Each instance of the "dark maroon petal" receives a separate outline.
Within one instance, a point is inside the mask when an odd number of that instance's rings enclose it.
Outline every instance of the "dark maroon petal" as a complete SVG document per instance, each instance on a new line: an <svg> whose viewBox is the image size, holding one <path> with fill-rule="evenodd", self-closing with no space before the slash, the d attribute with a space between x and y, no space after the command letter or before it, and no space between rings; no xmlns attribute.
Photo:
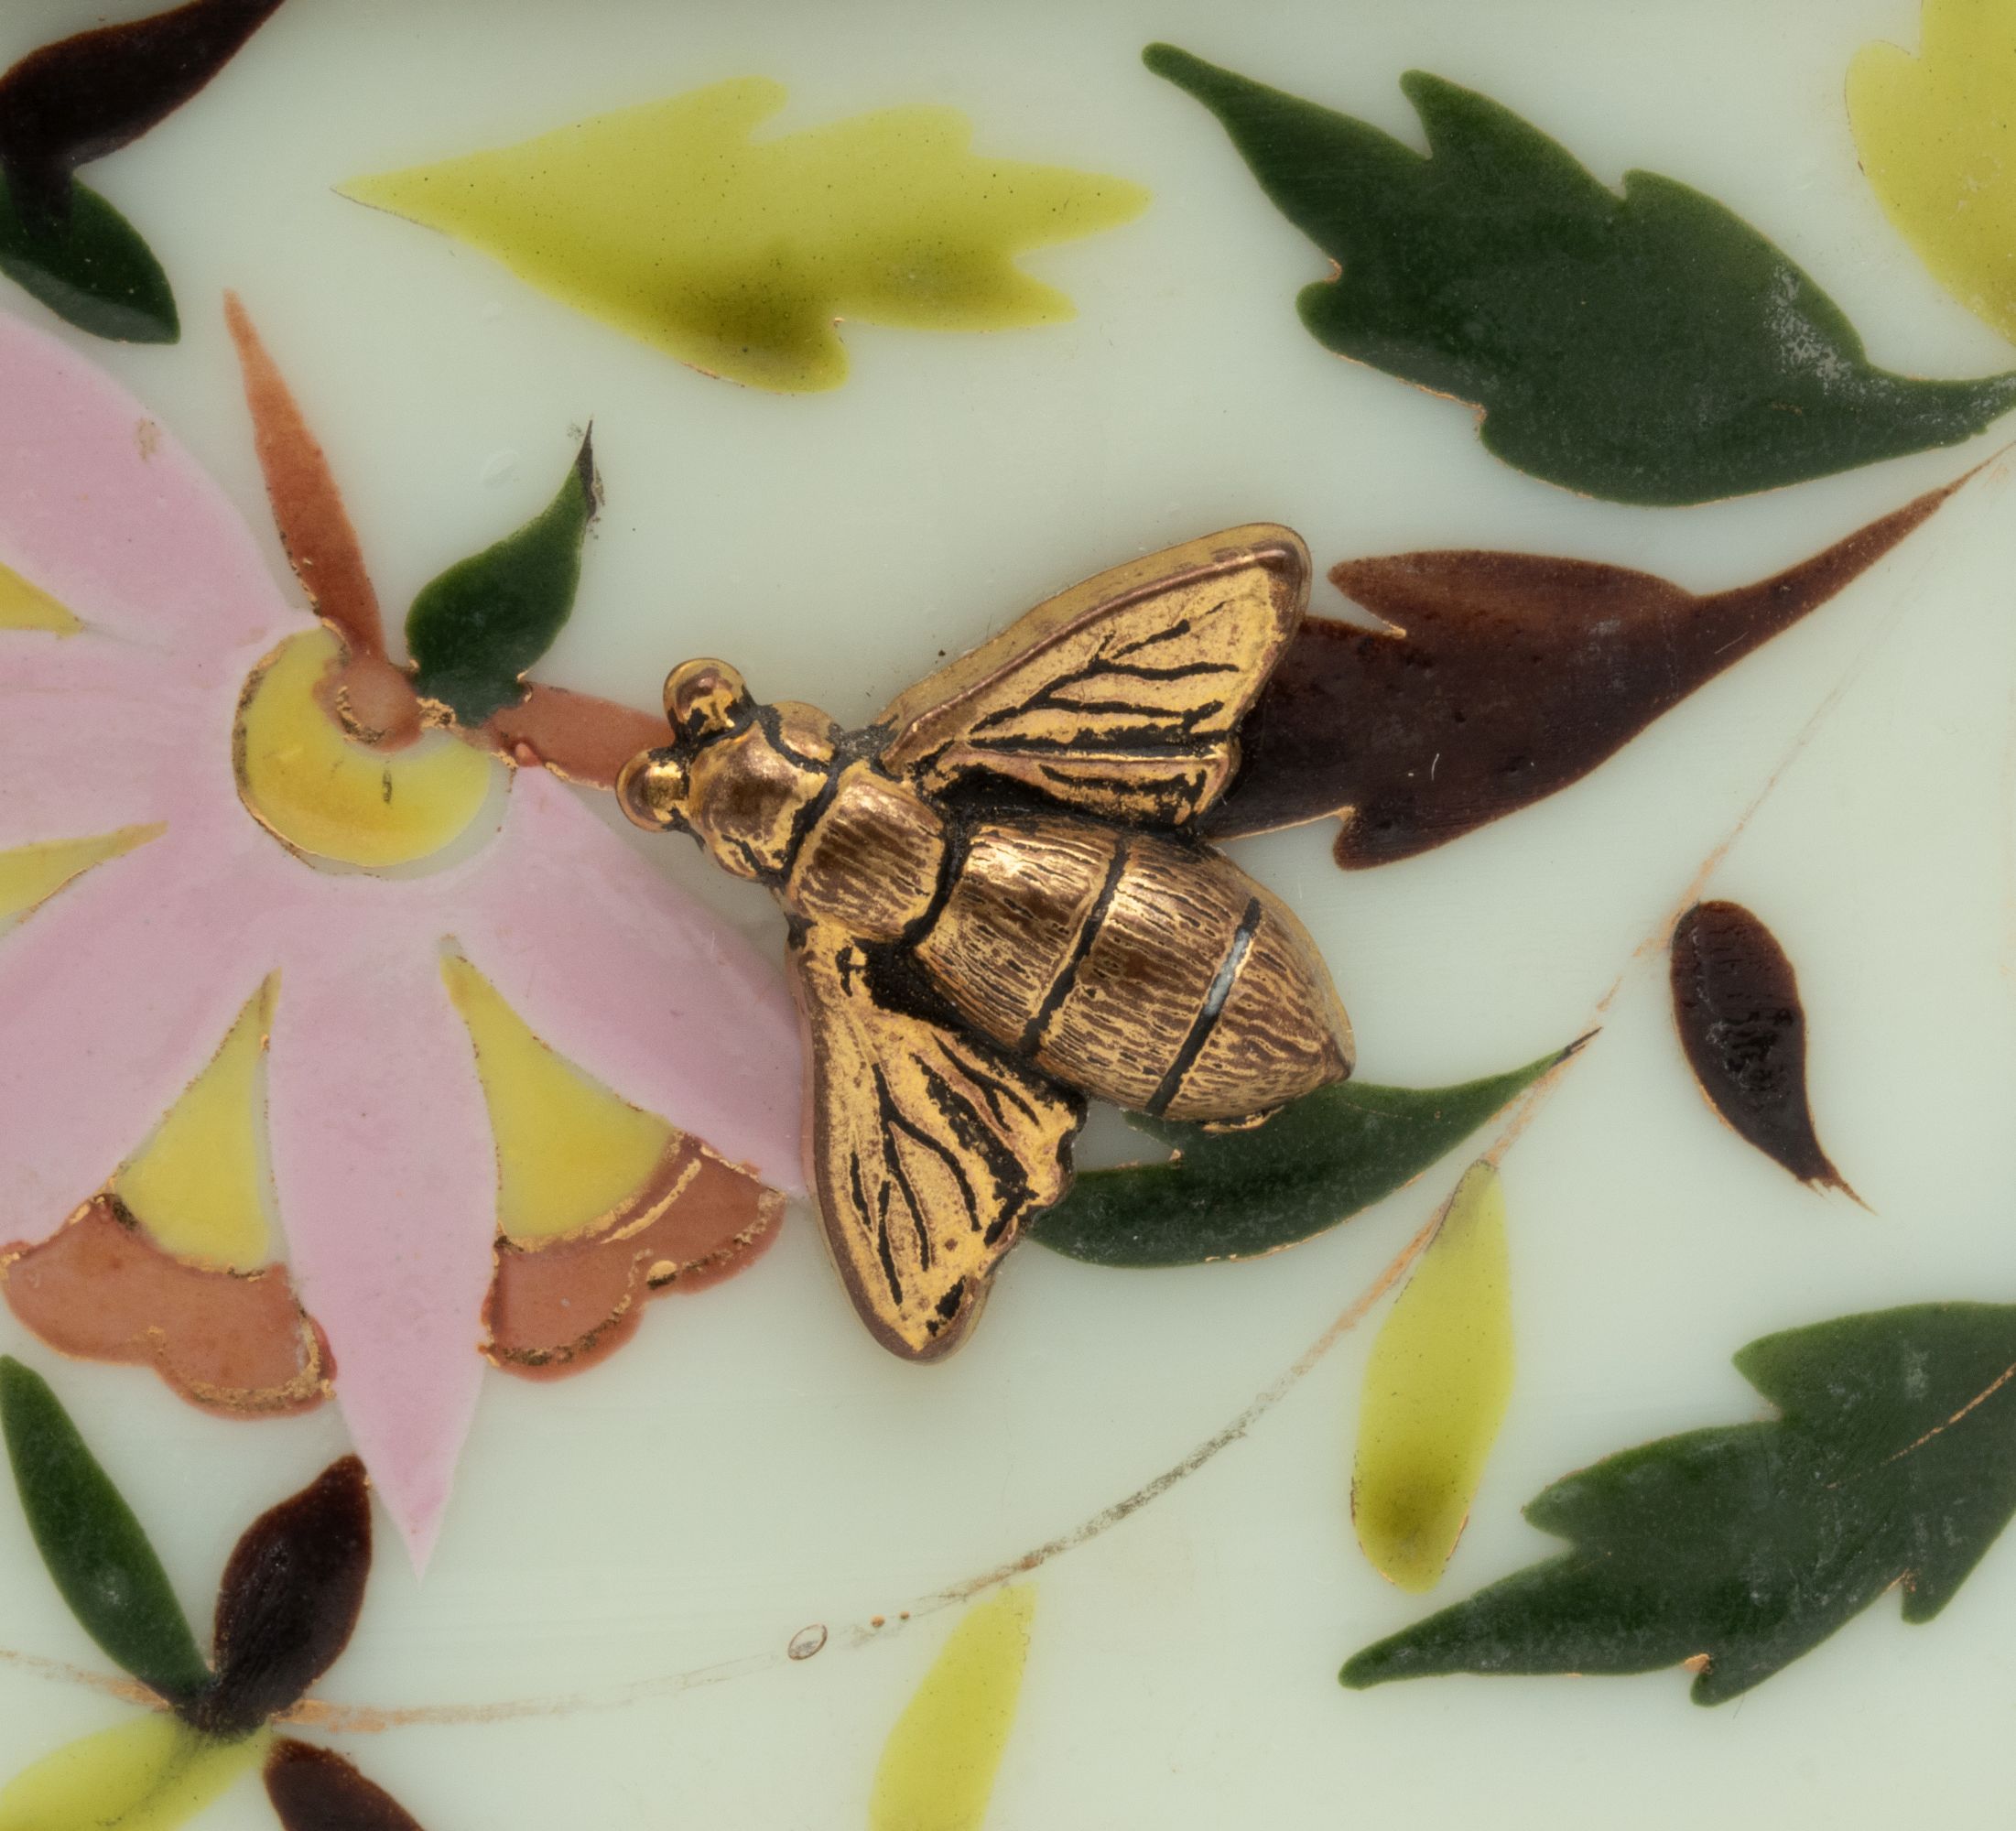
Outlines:
<svg viewBox="0 0 2016 1831"><path fill-rule="evenodd" d="M1707 680L1825 602L1925 521L1959 483L1929 493L1786 571L1751 586L1698 597L1652 575L1580 560L1486 551L1425 552L1339 564L1329 576L1346 594L1395 627L1380 632L1322 618L1306 619L1240 731L1242 770L1205 826L1220 838L1262 831L1349 811L1334 853L1347 870L1396 861L1440 845L1555 792L1588 774Z"/></svg>
<svg viewBox="0 0 2016 1831"><path fill-rule="evenodd" d="M387 1793L360 1773L351 1763L334 1752L289 1739L281 1739L273 1745L265 1767L265 1782L275 1811L286 1831L421 1831L417 1821Z"/></svg>
<svg viewBox="0 0 2016 1831"><path fill-rule="evenodd" d="M1689 1063L1707 1100L1739 1134L1805 1183L1851 1194L1817 1140L1807 1096L1805 1022L1792 963L1772 933L1753 913L1732 902L1708 902L1688 910L1676 926L1671 944L1671 977L1675 1022Z"/></svg>
<svg viewBox="0 0 2016 1831"><path fill-rule="evenodd" d="M190 1716L199 1727L218 1734L244 1733L295 1705L345 1649L361 1609L371 1565L372 1539L368 1486L363 1464L352 1456L332 1465L311 1485L260 1517L240 1540L222 1576L215 1618L213 1663L218 1676Z"/></svg>
<svg viewBox="0 0 2016 1831"><path fill-rule="evenodd" d="M0 159L20 204L46 214L63 210L71 171L133 141L201 91L283 0L190 0L190 4L151 16L80 33L35 50L0 77Z"/></svg>

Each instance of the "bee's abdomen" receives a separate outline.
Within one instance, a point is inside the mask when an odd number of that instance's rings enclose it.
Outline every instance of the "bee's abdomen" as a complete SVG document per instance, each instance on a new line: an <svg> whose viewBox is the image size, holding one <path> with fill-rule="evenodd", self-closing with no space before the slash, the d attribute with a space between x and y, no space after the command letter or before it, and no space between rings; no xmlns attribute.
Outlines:
<svg viewBox="0 0 2016 1831"><path fill-rule="evenodd" d="M940 915L916 951L966 1021L1068 1084L1125 1107L1190 1120L1241 1118L1265 1110L1350 1072L1350 1034L1321 960L1292 914L1227 860L1159 836L1074 819L1039 816L976 825Z"/></svg>

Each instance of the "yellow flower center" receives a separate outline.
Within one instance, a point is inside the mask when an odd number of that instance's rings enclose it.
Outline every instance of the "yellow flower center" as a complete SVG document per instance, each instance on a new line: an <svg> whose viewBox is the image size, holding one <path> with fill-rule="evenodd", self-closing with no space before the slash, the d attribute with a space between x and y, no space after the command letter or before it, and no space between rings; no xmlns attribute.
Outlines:
<svg viewBox="0 0 2016 1831"><path fill-rule="evenodd" d="M490 792L493 758L444 731L429 732L399 750L377 750L346 733L319 690L343 656L341 644L329 629L318 628L289 638L263 660L245 683L233 733L233 762L240 795L252 816L290 849L306 856L367 867L390 867L426 859L452 844L475 820Z"/></svg>

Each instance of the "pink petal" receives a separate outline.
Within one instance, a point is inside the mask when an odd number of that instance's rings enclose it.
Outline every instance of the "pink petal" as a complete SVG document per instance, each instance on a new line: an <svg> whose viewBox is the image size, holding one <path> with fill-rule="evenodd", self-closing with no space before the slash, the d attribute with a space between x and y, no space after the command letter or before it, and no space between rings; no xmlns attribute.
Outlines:
<svg viewBox="0 0 2016 1831"><path fill-rule="evenodd" d="M504 831L467 897L456 933L471 959L543 1040L615 1090L703 1140L727 1159L752 1164L764 1182L791 1193L802 1189L802 1070L798 1020L781 975L738 935L640 859L543 768L519 771Z"/></svg>
<svg viewBox="0 0 2016 1831"><path fill-rule="evenodd" d="M0 401L5 404L8 430L0 443L0 560L58 600L86 624L156 646L187 646L212 651L255 643L276 632L289 613L244 523L219 489L137 401L89 362L53 338L0 313Z"/></svg>
<svg viewBox="0 0 2016 1831"><path fill-rule="evenodd" d="M166 836L83 874L27 918L0 951L0 1238L36 1241L47 1236L100 1187L201 1070L271 965L240 893L238 861L179 844Z"/></svg>
<svg viewBox="0 0 2016 1831"><path fill-rule="evenodd" d="M496 1184L493 1144L469 1038L447 995L435 949L401 921L372 921L344 931L340 900L318 899L317 912L289 940L276 1002L268 1071L268 1112L273 1162L292 1271L304 1306L327 1332L337 1368L336 1392L353 1440L419 1568L429 1555L481 1385L483 1302L493 1273Z"/></svg>
<svg viewBox="0 0 2016 1831"><path fill-rule="evenodd" d="M177 782L185 776L194 737L172 701L150 703L90 685L65 691L18 690L16 680L0 673L0 850L32 842L88 837L164 818ZM0 670L15 658L0 648Z"/></svg>

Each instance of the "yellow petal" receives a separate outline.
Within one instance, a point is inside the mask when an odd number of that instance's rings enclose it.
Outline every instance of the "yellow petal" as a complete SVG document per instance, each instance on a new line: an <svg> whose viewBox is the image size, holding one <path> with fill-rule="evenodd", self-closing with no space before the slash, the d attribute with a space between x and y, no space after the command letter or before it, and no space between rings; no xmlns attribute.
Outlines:
<svg viewBox="0 0 2016 1831"><path fill-rule="evenodd" d="M489 796L493 759L446 733L430 732L405 749L380 752L349 739L318 699L316 690L341 650L332 633L320 627L290 638L262 664L247 685L234 732L234 756L241 796L256 818L285 842L305 854L363 866L385 867L415 861L445 848L470 827Z"/></svg>
<svg viewBox="0 0 2016 1831"><path fill-rule="evenodd" d="M0 1831L172 1831L212 1803L236 1778L261 1759L271 1739L268 1730L227 1744L201 1737L169 1715L157 1712L70 1744L23 1772L0 1793Z"/></svg>
<svg viewBox="0 0 2016 1831"><path fill-rule="evenodd" d="M92 838L34 844L0 852L0 923L27 912L86 871L159 836L167 829L157 824L127 828Z"/></svg>
<svg viewBox="0 0 2016 1831"><path fill-rule="evenodd" d="M1435 1586L1457 1544L1508 1403L1514 1369L1503 1199L1497 1172L1482 1161L1467 1171L1445 1210L1437 1230L1379 1334L1365 1374L1352 1491L1354 1522L1360 1544L1372 1564L1404 1590L1421 1592Z"/></svg>
<svg viewBox="0 0 2016 1831"><path fill-rule="evenodd" d="M482 975L463 959L450 955L442 964L448 988L471 1034L496 1143L499 1181L498 1220L504 1236L522 1245L588 1231L607 1221L653 1177L678 1134L663 1120L636 1109L592 1079L537 1038Z"/></svg>
<svg viewBox="0 0 2016 1831"><path fill-rule="evenodd" d="M1894 44L1870 44L1857 56L1848 76L1848 105L1862 166L1891 222L1951 294L2007 337L2016 340L2016 6L2008 0L1926 0L1922 17L1922 49L1915 59Z"/></svg>
<svg viewBox="0 0 2016 1831"><path fill-rule="evenodd" d="M75 634L84 627L81 623L60 602L8 568L0 565L0 629L49 631L62 635Z"/></svg>
<svg viewBox="0 0 2016 1831"><path fill-rule="evenodd" d="M970 1609L959 1623L889 1736L876 1777L870 1815L871 1831L974 1831L982 1825L1017 1706L1035 1605L1035 1591L1026 1586L1007 1590Z"/></svg>
<svg viewBox="0 0 2016 1831"><path fill-rule="evenodd" d="M250 1271L267 1263L272 1252L262 1149L264 1102L260 1071L270 1023L273 981L269 980L246 1005L213 1059L174 1105L151 1137L114 1176L114 1190L158 1246L185 1262L222 1269Z"/></svg>
<svg viewBox="0 0 2016 1831"><path fill-rule="evenodd" d="M517 146L351 182L344 194L471 242L539 287L705 371L754 385L787 391L834 387L845 377L846 358L832 324L840 316L917 328L983 330L1039 323L1070 316L1070 301L1014 266L1017 251L1097 232L1139 213L1147 194L1133 185L1068 169L975 157L970 121L952 109L906 106L752 143L750 131L784 104L781 84L750 77L587 121Z"/></svg>

